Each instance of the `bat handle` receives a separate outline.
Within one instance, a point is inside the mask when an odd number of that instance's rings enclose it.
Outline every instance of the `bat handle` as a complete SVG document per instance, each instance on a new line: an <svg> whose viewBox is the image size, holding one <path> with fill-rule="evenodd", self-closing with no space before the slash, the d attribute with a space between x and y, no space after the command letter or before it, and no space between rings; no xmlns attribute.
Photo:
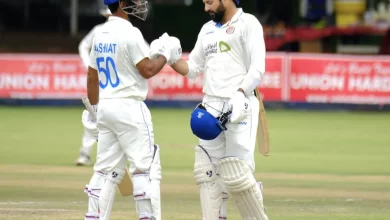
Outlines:
<svg viewBox="0 0 390 220"><path fill-rule="evenodd" d="M82 97L82 101L86 108L86 109L89 113L91 117L94 121L97 121L96 113L95 113L94 109L90 103L88 98L86 97Z"/></svg>

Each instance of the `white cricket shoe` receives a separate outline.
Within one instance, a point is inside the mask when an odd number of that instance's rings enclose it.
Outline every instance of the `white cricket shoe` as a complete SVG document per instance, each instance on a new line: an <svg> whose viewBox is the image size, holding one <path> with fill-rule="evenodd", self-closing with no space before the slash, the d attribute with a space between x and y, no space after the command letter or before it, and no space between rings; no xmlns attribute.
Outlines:
<svg viewBox="0 0 390 220"><path fill-rule="evenodd" d="M76 165L79 166L87 166L91 164L90 157L86 155L81 153L80 156L76 162Z"/></svg>

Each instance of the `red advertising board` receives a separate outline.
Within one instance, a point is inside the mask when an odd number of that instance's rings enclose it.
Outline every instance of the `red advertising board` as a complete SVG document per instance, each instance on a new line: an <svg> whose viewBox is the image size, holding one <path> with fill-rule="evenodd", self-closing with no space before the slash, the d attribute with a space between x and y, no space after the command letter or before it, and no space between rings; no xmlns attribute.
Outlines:
<svg viewBox="0 0 390 220"><path fill-rule="evenodd" d="M170 66L165 66L161 73L158 74L149 80L149 90L148 99L159 100L201 100L204 94L202 93L203 75L195 79L189 79L178 74ZM273 53L267 56L266 61L266 65L267 73L263 76L261 85L260 86L260 91L262 94L265 101L282 101L282 85L286 83L282 75L284 63L285 63L284 54ZM187 60L188 54L186 54L182 57Z"/></svg>
<svg viewBox="0 0 390 220"><path fill-rule="evenodd" d="M78 98L86 94L86 71L81 62L79 56L69 55L0 55L0 98L25 99L71 99Z"/></svg>
<svg viewBox="0 0 390 220"><path fill-rule="evenodd" d="M298 102L374 104L390 104L390 56L355 56L335 55L268 53L266 60L266 72L263 76L260 87L260 91L265 101L284 101ZM2 54L0 58L0 98L25 99L77 99L86 94L86 72L78 55L50 55ZM202 90L203 80L202 76L195 79L188 79L175 72L171 67L165 66L162 72L149 80L148 100L200 100L203 96ZM189 56L185 53L185 59Z"/></svg>
<svg viewBox="0 0 390 220"><path fill-rule="evenodd" d="M285 68L285 55L281 53L280 54L276 53L272 54L266 56L266 73L262 77L261 83L259 89L264 101L284 101L285 99L282 89L286 85Z"/></svg>
<svg viewBox="0 0 390 220"><path fill-rule="evenodd" d="M364 104L390 104L390 61L389 57L374 56L368 57L359 56L317 55L291 55L289 58L288 91L289 95L289 101L296 102L339 103Z"/></svg>
<svg viewBox="0 0 390 220"><path fill-rule="evenodd" d="M189 79L179 74L173 70L170 66L166 65L160 73L148 80L149 90L147 99L152 100L201 100L203 96L202 89L203 81L203 77L199 77L195 79ZM182 59L187 59L189 55L184 54Z"/></svg>

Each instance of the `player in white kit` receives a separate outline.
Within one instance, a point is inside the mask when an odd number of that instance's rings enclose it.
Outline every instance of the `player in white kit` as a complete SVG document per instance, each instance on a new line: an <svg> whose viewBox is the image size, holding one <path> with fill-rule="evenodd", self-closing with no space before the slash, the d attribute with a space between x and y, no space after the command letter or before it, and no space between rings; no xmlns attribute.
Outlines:
<svg viewBox="0 0 390 220"><path fill-rule="evenodd" d="M195 156L194 173L196 184L199 186L203 220L226 219L226 203L228 193L232 195L243 220L269 220L264 209L261 183L257 183L253 174L255 167L254 156L259 108L259 103L253 92L259 86L261 78L265 71L265 47L262 26L254 16L243 12L239 5L239 0L203 0L206 12L210 14L212 20L204 25L199 33L197 41L189 56L189 61L180 60L171 66L179 73L189 78L195 78L204 72L203 91L205 95L201 104L194 111L191 117L191 126L193 133L200 138L199 145L195 147Z"/></svg>
<svg viewBox="0 0 390 220"><path fill-rule="evenodd" d="M115 189L122 179L124 175L126 163L129 162L129 171L132 176L133 194L139 219L145 220L152 219L161 220L160 190L161 170L159 155L159 147L154 144L154 135L151 114L144 102L148 91L147 80L157 74L167 62L174 63L180 56L171 57L172 52L181 50L180 44L156 44L152 42L155 50L150 51L140 31L129 22L129 14L145 21L147 13L147 1L133 0L104 0L104 4L109 8L112 13L108 20L98 31L95 36L91 53L88 73L87 88L89 100L97 114L98 135L97 160L94 166L94 173L87 188L89 196L89 206L85 219L92 219L109 220L115 195ZM149 59L150 55L155 59Z"/></svg>
<svg viewBox="0 0 390 220"><path fill-rule="evenodd" d="M82 137L82 145L80 149L80 153L79 157L76 162L76 166L90 165L91 161L90 158L90 154L95 143L96 143L97 139L98 132L96 127L92 127L93 123L90 123L91 126L84 126L84 129ZM89 55L91 50L94 37L97 31L104 23L96 25L80 42L78 49L80 57L86 69L88 69L89 63ZM100 10L100 14L107 18L112 14L108 8ZM85 123L88 113L86 110L84 110L82 116L83 125Z"/></svg>

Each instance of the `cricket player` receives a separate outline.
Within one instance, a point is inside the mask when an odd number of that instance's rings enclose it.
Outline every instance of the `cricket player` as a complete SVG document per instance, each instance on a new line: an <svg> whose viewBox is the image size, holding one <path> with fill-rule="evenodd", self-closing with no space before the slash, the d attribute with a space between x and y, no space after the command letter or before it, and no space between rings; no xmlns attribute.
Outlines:
<svg viewBox="0 0 390 220"><path fill-rule="evenodd" d="M204 72L203 91L205 95L201 104L195 110L191 118L191 126L193 133L200 138L199 145L195 147L194 179L199 188L203 220L226 219L226 209L227 195L230 194L234 199L243 220L268 220L263 204L262 187L261 183L257 183L253 174L255 170L254 154L258 122L259 102L253 91L258 87L265 70L265 47L262 26L253 15L245 13L239 6L240 0L203 0L205 11L210 14L211 20L202 27L188 61L180 60L170 66L180 74L189 78L195 78ZM221 124L227 129L222 129L217 133L212 133L217 124L216 118L220 119L230 111L228 121Z"/></svg>
<svg viewBox="0 0 390 220"><path fill-rule="evenodd" d="M80 149L80 155L75 164L78 166L90 165L91 161L90 160L90 154L94 145L97 140L97 129L91 129L89 127L84 126L84 129L82 137L82 145ZM86 69L88 69L89 63L89 55L91 50L94 37L97 31L104 23L95 26L81 41L78 48L80 57ZM112 14L108 8L100 10L100 14L107 18ZM88 112L84 110L82 118L84 118L83 125L86 117L87 119Z"/></svg>
<svg viewBox="0 0 390 220"><path fill-rule="evenodd" d="M158 44L152 43L154 49L150 50L138 28L134 27L129 21L129 15L145 20L147 15L147 1L139 0L104 0L104 4L108 6L112 14L104 25L98 29L93 42L88 70L87 87L88 97L97 115L98 138L97 157L94 167L94 173L87 188L89 195L89 207L85 219L109 220L115 195L115 190L125 174L125 166L129 161L129 171L132 177L133 189L133 196L136 203L136 210L140 219L145 220L153 219L161 220L160 190L161 170L158 146L154 144L154 135L151 114L144 102L148 91L147 80L155 75L163 68L166 63L174 63L180 58L181 54L171 57L172 52L182 51L178 40L168 44ZM149 56L155 58L150 60Z"/></svg>

